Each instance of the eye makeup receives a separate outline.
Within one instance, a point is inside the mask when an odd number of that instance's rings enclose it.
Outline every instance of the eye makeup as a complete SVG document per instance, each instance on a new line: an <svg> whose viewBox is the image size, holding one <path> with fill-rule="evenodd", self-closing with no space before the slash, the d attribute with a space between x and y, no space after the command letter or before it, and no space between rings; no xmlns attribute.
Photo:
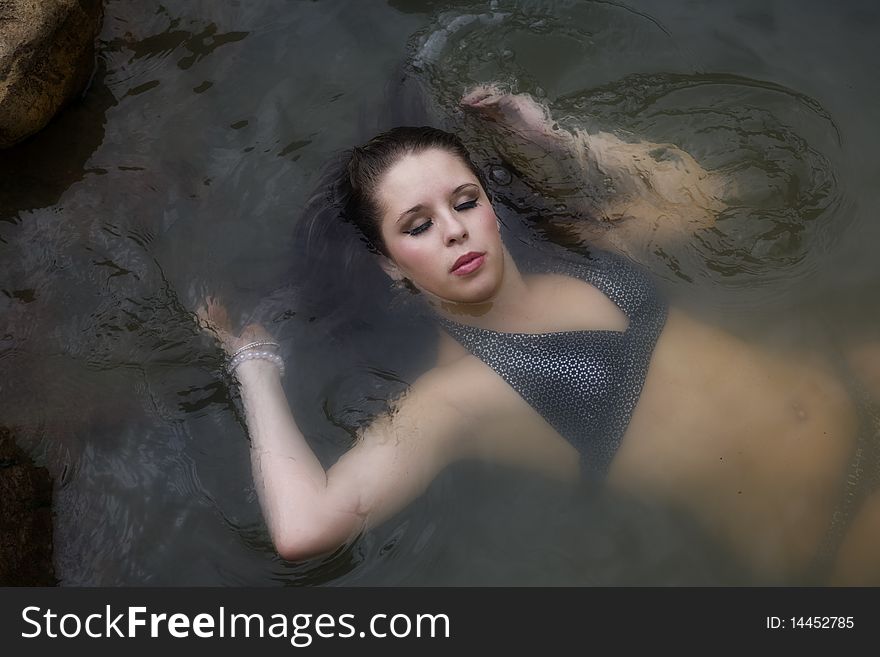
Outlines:
<svg viewBox="0 0 880 657"><path fill-rule="evenodd" d="M430 219L412 228L403 231L403 232L412 236L418 235L427 230L433 225L433 219ZM455 212L463 212L477 207L480 205L477 198L462 203L454 207Z"/></svg>

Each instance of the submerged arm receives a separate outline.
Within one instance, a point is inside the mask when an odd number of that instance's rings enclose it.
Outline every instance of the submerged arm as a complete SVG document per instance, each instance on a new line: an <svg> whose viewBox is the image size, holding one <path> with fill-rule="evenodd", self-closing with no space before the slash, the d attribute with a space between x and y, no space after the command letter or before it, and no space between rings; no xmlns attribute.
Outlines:
<svg viewBox="0 0 880 657"><path fill-rule="evenodd" d="M456 457L457 418L444 404L429 375L416 382L391 414L377 419L360 437L358 443L325 472L296 423L283 390L277 369L269 362L255 360L243 363L237 370L252 444L251 455L254 479L270 535L279 554L286 559L297 560L329 552L350 541L366 529L377 525L395 513L424 491L440 469Z"/></svg>
<svg viewBox="0 0 880 657"><path fill-rule="evenodd" d="M428 377L416 382L391 415L382 416L363 432L357 444L345 454L325 473L292 416L276 369L269 363L253 361L241 365L239 374L252 446L252 463L255 482L268 527L278 553L288 559L300 559L330 551L352 540L364 530L377 525L395 513L424 491L439 471L455 458L457 427L455 415L449 413Z"/></svg>
<svg viewBox="0 0 880 657"><path fill-rule="evenodd" d="M236 367L251 443L251 458L255 485L270 535L279 555L290 560L300 560L335 550L371 527L378 525L423 492L441 469L461 455L461 416L448 401L448 388L434 370L421 377L395 404L392 413L378 418L361 434L357 443L326 472L297 425L284 392L278 368L267 360L247 360ZM231 333L225 308L211 297L197 313L202 327L218 339L229 355L250 342L272 340L260 325L247 326L238 337Z"/></svg>
<svg viewBox="0 0 880 657"><path fill-rule="evenodd" d="M271 363L257 360L243 363L237 370L251 443L251 460L255 485L266 522L276 550L286 559L298 559L329 550L343 543L358 532L357 499L338 499L327 505L327 479L325 471L306 442L290 411L277 368Z"/></svg>
<svg viewBox="0 0 880 657"><path fill-rule="evenodd" d="M720 199L725 184L718 175L707 171L687 152L671 144L661 144L644 141L627 142L608 132L588 132L580 128L570 132L558 126L546 104L527 94L512 94L493 84L477 86L462 98L461 105L471 114L487 122L502 138L500 149L507 160L514 163L526 179L551 196L560 197L580 215L600 220L595 226L570 226L576 233L591 241L599 238L625 252L633 251L647 239L678 242L700 229L714 225L716 214L725 208Z"/></svg>

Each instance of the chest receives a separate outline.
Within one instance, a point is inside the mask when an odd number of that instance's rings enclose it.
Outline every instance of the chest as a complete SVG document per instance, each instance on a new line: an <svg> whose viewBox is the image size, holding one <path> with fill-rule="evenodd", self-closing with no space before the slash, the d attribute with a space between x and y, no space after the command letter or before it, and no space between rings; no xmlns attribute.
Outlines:
<svg viewBox="0 0 880 657"><path fill-rule="evenodd" d="M576 481L580 475L580 452L567 440L531 405L507 382L486 364L476 357L466 352L454 364L445 368L457 383L451 390L452 405L461 416L467 429L467 436L462 445L462 457L540 472L554 479Z"/></svg>
<svg viewBox="0 0 880 657"><path fill-rule="evenodd" d="M631 405L619 397L629 371L627 360L627 317L606 298L601 296L594 305L587 300L587 312L563 315L571 329L553 332L493 335L491 339L457 341L448 336L445 342L445 357L454 361L455 379L461 383L455 387L456 403L472 428L472 456L545 471L563 479L577 476L581 460L591 449L586 436L595 431L617 433L608 421L622 416L619 412ZM610 328L596 328L596 317L605 320L598 325ZM599 462L597 456L590 453L590 461Z"/></svg>
<svg viewBox="0 0 880 657"><path fill-rule="evenodd" d="M625 331L629 325L629 318L617 305L595 287L587 283L563 275L546 274L529 278L529 282L535 302L524 312L506 321L503 330L507 333L520 333L524 336L579 331ZM438 365L447 365L469 355L468 349L446 332L440 331L438 346ZM520 340L523 345L530 342L537 346L539 340Z"/></svg>
<svg viewBox="0 0 880 657"><path fill-rule="evenodd" d="M665 311L649 284L638 273L624 264L611 262L583 272L580 277L550 273L529 280L530 303L521 307L529 309L506 322L503 331L442 320L449 337L441 349L441 358L470 362L470 379L479 378L483 383L460 400L484 427L479 438L497 446L499 440L512 450L534 457L532 446L539 448L567 441L563 454L579 455L582 463L600 472L607 468L625 431L640 390L654 340L662 327ZM529 437L541 436L537 442Z"/></svg>

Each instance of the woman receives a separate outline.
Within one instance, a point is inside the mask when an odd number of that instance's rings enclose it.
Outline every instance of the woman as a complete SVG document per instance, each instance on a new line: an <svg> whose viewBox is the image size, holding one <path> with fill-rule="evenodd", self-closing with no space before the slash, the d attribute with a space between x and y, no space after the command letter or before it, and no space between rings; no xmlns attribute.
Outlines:
<svg viewBox="0 0 880 657"><path fill-rule="evenodd" d="M278 349L261 325L249 325L236 336L220 304L209 299L198 316L219 338L239 382L251 438L253 472L269 531L280 555L293 561L329 552L391 516L424 491L440 470L459 459L490 459L571 481L590 471L602 475L608 485L627 494L665 500L692 513L711 534L727 542L756 572L775 579L814 574L818 556L828 556L827 583L880 582L880 497L876 493L857 505L856 492L865 480L846 485L847 476L864 469L872 436L863 413L831 363L816 355L796 362L753 346L664 305L648 278L619 256L598 251L582 263L565 263L533 276L522 273L501 241L498 222L480 173L456 137L431 128L397 128L353 151L343 184L347 189L346 217L357 224L388 277L418 290L433 310L442 329L437 362L360 435L358 443L325 472L296 425L281 385Z"/></svg>

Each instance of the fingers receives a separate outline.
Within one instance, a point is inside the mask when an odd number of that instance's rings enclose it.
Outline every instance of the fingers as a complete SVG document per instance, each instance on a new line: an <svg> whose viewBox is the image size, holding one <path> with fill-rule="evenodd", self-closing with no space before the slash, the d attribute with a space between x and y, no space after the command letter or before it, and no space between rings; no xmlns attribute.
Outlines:
<svg viewBox="0 0 880 657"><path fill-rule="evenodd" d="M196 317L200 328L211 335L220 342L222 348L229 354L234 353L237 349L246 344L254 341L273 340L272 336L261 324L253 323L246 325L237 336L233 331L227 309L220 299L212 295L207 295L195 311Z"/></svg>
<svg viewBox="0 0 880 657"><path fill-rule="evenodd" d="M210 295L205 298L203 302L196 311L196 314L202 324L216 330L231 331L231 326L226 308L217 297Z"/></svg>
<svg viewBox="0 0 880 657"><path fill-rule="evenodd" d="M209 323L209 316L206 304L203 303L196 309L195 314L198 322L201 328L206 328Z"/></svg>
<svg viewBox="0 0 880 657"><path fill-rule="evenodd" d="M236 339L232 334L232 329L226 308L218 298L212 295L207 295L195 311L196 318L199 328L209 334L219 342L224 350L228 351Z"/></svg>
<svg viewBox="0 0 880 657"><path fill-rule="evenodd" d="M478 113L484 118L495 121L509 121L520 120L521 117L531 123L547 123L549 119L549 110L527 93L515 94L495 83L475 86L460 99L460 104L464 109Z"/></svg>
<svg viewBox="0 0 880 657"><path fill-rule="evenodd" d="M199 329L205 332L210 333L216 337L217 329L211 322L205 306L201 306L195 310L195 314L196 324L198 325Z"/></svg>
<svg viewBox="0 0 880 657"><path fill-rule="evenodd" d="M460 104L467 107L482 107L497 101L502 96L506 93L497 83L490 83L488 84L479 84L467 91L460 100Z"/></svg>

